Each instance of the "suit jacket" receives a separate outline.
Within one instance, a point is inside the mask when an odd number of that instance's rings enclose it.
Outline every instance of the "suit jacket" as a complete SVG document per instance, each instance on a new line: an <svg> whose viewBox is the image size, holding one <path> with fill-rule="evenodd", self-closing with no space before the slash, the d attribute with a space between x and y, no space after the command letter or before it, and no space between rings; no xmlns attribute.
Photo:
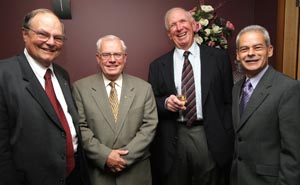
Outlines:
<svg viewBox="0 0 300 185"><path fill-rule="evenodd" d="M235 148L235 153L236 157L234 160L231 175L232 184L239 185L295 185L300 183L300 86L298 81L293 80L269 67L254 90L241 118L239 115L239 99L240 93L244 79L238 82L233 89L233 121L236 135Z"/></svg>
<svg viewBox="0 0 300 185"><path fill-rule="evenodd" d="M201 79L202 97L203 119L205 131L208 142L209 149L214 159L220 167L231 162L233 152L233 133L231 111L231 92L233 83L231 65L229 58L223 50L202 45L200 46L201 60ZM174 113L165 109L165 99L172 94L176 94L175 81L174 83L173 57L174 49L152 62L150 66L149 77L149 81L152 86L155 96L158 109L159 121L157 132L153 145L153 171L159 171L161 175L166 175L170 169L172 165L176 149L177 133L177 124L178 112Z"/></svg>
<svg viewBox="0 0 300 185"><path fill-rule="evenodd" d="M43 88L33 72L24 54L11 58L0 62L0 184L18 185L22 184L31 185L45 185L64 184L66 177L66 161L64 156L66 156L66 139L63 128ZM84 159L83 152L80 142L81 138L79 130L78 117L72 97L69 82L69 78L67 72L57 65L53 64L54 72L59 82L68 106L69 112L71 114L77 134L79 143L78 150L79 159ZM89 183L88 175L84 169L84 163L80 160L81 174L84 182Z"/></svg>
<svg viewBox="0 0 300 185"><path fill-rule="evenodd" d="M119 110L117 122L115 123L108 97L101 72L85 78L74 83L74 88L73 95L78 108L80 119L80 126L83 138L83 145L90 163L89 170L94 185L151 185L151 172L149 158L149 145L154 136L158 120L156 106L154 96L150 84L137 78L123 73L123 81L119 106ZM123 157L126 161L128 166L125 170L118 174L113 174L106 171L105 166L106 160L112 149L124 149L129 150L129 153Z"/></svg>

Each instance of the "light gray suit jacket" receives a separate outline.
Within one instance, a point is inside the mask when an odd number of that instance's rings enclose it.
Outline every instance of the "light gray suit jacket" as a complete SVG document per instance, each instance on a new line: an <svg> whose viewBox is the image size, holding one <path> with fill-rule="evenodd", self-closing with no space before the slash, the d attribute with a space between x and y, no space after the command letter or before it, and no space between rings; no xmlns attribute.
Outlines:
<svg viewBox="0 0 300 185"><path fill-rule="evenodd" d="M145 81L127 74L123 74L123 81L117 123L115 123L113 115L104 83L102 72L85 78L74 83L73 95L79 111L80 126L83 139L83 146L86 151L90 164L89 169L93 185L142 185L151 185L151 173L149 159L150 154L149 149L149 145L153 139L158 121L156 105L152 89L150 85ZM124 157L128 165L126 170L118 174L112 174L105 171L105 162L112 149L124 149L129 150L129 154Z"/></svg>
<svg viewBox="0 0 300 185"><path fill-rule="evenodd" d="M299 81L293 80L286 76L276 71L270 66L256 87L247 105L241 118L239 115L239 98L241 89L244 79L238 82L233 89L233 123L236 135L235 144L235 157L232 168L231 177L231 184L238 185L300 185L300 85Z"/></svg>

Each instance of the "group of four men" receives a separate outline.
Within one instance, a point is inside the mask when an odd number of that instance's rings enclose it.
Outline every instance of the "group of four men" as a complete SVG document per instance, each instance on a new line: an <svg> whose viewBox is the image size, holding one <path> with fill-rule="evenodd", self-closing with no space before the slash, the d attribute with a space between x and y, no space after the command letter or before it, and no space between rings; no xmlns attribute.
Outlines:
<svg viewBox="0 0 300 185"><path fill-rule="evenodd" d="M246 185L285 184L294 185L300 183L300 92L300 83L281 74L268 65L268 58L274 54L268 33L263 27L256 25L248 26L240 31L236 40L236 56L245 70L246 76L233 87L231 64L226 51L194 43L194 33L197 28L195 21L187 11L181 8L172 8L165 14L165 23L168 35L176 47L152 62L149 71L149 83L123 72L127 58L125 43L118 37L111 35L104 36L97 41L96 59L101 70L100 72L75 82L72 88L66 71L53 62L59 56L65 38L63 25L54 13L46 9L37 9L27 14L24 19L22 33L25 45L24 54L0 61L0 185L52 185L56 184L77 185L164 185ZM187 90L187 102L180 101L176 96L178 88ZM183 111L188 121L181 122L177 120L179 111Z"/></svg>

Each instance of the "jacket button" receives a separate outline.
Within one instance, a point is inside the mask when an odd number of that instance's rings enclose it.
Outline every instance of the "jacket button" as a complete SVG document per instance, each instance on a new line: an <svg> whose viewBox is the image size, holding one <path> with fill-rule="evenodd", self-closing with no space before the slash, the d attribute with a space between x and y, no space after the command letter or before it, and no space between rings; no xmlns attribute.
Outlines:
<svg viewBox="0 0 300 185"><path fill-rule="evenodd" d="M60 178L59 181L60 184L65 184L65 182L64 178Z"/></svg>
<svg viewBox="0 0 300 185"><path fill-rule="evenodd" d="M242 159L239 155L237 159L239 160L237 161L242 161Z"/></svg>
<svg viewBox="0 0 300 185"><path fill-rule="evenodd" d="M238 137L238 141L241 142L242 140L242 138L240 137Z"/></svg>

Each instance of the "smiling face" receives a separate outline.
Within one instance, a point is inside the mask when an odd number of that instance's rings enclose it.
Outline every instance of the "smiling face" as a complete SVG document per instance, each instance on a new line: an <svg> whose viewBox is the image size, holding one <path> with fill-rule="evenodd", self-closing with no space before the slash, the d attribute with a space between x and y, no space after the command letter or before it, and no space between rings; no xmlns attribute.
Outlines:
<svg viewBox="0 0 300 185"><path fill-rule="evenodd" d="M238 46L239 46L236 51L237 61L238 59L241 63L246 73L249 78L253 77L263 70L268 64L268 58L272 56L273 54L273 49L272 45L268 46L267 45L264 37L263 32L256 30L254 31L249 31L242 34L241 34L238 42Z"/></svg>
<svg viewBox="0 0 300 185"><path fill-rule="evenodd" d="M196 24L194 20L190 14L186 11L182 9L178 8L176 8L171 10L167 13L166 20L166 25L168 28L168 34L169 38L173 41L176 47L184 50L188 50L194 41L194 33L196 30Z"/></svg>
<svg viewBox="0 0 300 185"><path fill-rule="evenodd" d="M101 70L105 77L111 81L115 81L120 75L123 71L126 63L127 55L123 52L125 52L123 48L122 47L121 41L117 38L104 38L99 49L99 51L96 55L96 58L98 62L98 64L101 69ZM108 58L104 55L109 55Z"/></svg>
<svg viewBox="0 0 300 185"><path fill-rule="evenodd" d="M35 60L43 65L43 66L48 67L60 54L63 43L59 43L55 41L54 37L63 35L63 30L62 25L58 18L54 15L50 13L39 13L31 19L29 29L23 28L22 34L24 42L25 42L25 46L28 52ZM50 35L49 39L45 40L40 38L38 34L42 34Z"/></svg>

